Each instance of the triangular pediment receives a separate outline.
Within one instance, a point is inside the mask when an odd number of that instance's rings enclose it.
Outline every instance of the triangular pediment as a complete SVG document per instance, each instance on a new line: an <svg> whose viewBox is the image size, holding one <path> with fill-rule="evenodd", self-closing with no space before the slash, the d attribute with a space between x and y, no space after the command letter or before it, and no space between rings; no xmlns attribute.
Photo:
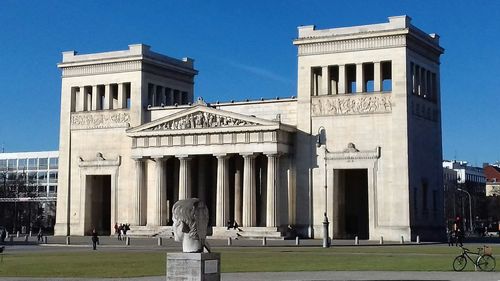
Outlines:
<svg viewBox="0 0 500 281"><path fill-rule="evenodd" d="M242 127L267 126L275 126L280 127L280 121L273 121L246 115L218 109L203 105L196 105L196 106L178 112L128 130L126 132L131 133L153 132L172 131L223 129L228 129Z"/></svg>

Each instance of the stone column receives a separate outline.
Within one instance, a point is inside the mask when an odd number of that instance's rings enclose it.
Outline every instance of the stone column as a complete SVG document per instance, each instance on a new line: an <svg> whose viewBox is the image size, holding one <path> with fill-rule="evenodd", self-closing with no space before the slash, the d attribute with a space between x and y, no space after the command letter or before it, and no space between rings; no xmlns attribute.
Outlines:
<svg viewBox="0 0 500 281"><path fill-rule="evenodd" d="M77 111L85 111L87 108L87 97L84 85L83 87L80 87L79 96L78 95Z"/></svg>
<svg viewBox="0 0 500 281"><path fill-rule="evenodd" d="M100 99L98 91L98 89L97 85L93 85L92 88L92 106L91 110L99 110L100 108Z"/></svg>
<svg viewBox="0 0 500 281"><path fill-rule="evenodd" d="M339 74L338 89L338 93L341 94L346 94L346 78L345 65L339 65Z"/></svg>
<svg viewBox="0 0 500 281"><path fill-rule="evenodd" d="M365 85L363 68L363 64L362 63L358 63L357 65L356 63L356 93L360 93L365 92Z"/></svg>
<svg viewBox="0 0 500 281"><path fill-rule="evenodd" d="M103 109L113 109L113 96L111 92L111 86L110 84L106 84L105 86L104 101Z"/></svg>
<svg viewBox="0 0 500 281"><path fill-rule="evenodd" d="M179 179L179 200L190 198L192 197L192 192L191 183L192 185L191 176L191 158L187 156L183 155L184 156L178 156L179 160L180 160Z"/></svg>
<svg viewBox="0 0 500 281"><path fill-rule="evenodd" d="M229 221L229 185L228 162L228 155L216 155L217 159L217 181L216 214L216 226L220 227L224 227L228 219Z"/></svg>
<svg viewBox="0 0 500 281"><path fill-rule="evenodd" d="M127 108L127 99L126 94L124 90L124 84L119 82L117 90L118 92L118 108Z"/></svg>
<svg viewBox="0 0 500 281"><path fill-rule="evenodd" d="M267 170L267 191L266 214L266 227L274 227L278 226L279 200L279 154L267 154L268 161Z"/></svg>
<svg viewBox="0 0 500 281"><path fill-rule="evenodd" d="M142 212L141 208L143 207L141 203L143 194L142 193L143 186L144 180L144 165L143 160L139 158L135 158L135 179L134 198L133 211L134 215L132 224L137 225L142 225L142 219L141 221Z"/></svg>
<svg viewBox="0 0 500 281"><path fill-rule="evenodd" d="M322 80L321 87L322 85L321 94L324 95L329 95L330 93L329 89L330 85L329 80L329 67L327 66L323 66L322 69Z"/></svg>
<svg viewBox="0 0 500 281"><path fill-rule="evenodd" d="M241 180L242 174L241 170L237 167L235 172L234 183L234 197L235 195L234 204L234 220L240 224L242 223L242 189Z"/></svg>
<svg viewBox="0 0 500 281"><path fill-rule="evenodd" d="M421 68L422 72L421 77L422 85L421 87L422 91L422 95L425 99L426 98L428 94L427 87L427 70L425 68Z"/></svg>
<svg viewBox="0 0 500 281"><path fill-rule="evenodd" d="M382 85L381 68L381 63L379 62L374 62L374 92L378 92L382 91Z"/></svg>
<svg viewBox="0 0 500 281"><path fill-rule="evenodd" d="M243 188L243 213L242 222L243 226L247 227L251 227L256 225L256 190L255 167L255 155L251 154L243 155L244 159L244 165Z"/></svg>
<svg viewBox="0 0 500 281"><path fill-rule="evenodd" d="M148 214L147 222L148 226L160 226L166 224L166 186L165 163L165 159L163 159L161 155L154 158L155 164L155 185L151 187L148 193L148 205L151 204L151 206L148 206Z"/></svg>

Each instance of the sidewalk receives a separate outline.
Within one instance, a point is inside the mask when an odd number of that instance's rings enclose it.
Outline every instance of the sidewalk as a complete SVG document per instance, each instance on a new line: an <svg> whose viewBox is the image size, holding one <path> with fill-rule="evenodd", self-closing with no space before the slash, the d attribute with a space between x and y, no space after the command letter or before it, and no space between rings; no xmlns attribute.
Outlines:
<svg viewBox="0 0 500 281"><path fill-rule="evenodd" d="M334 272L290 272L268 273L224 273L221 280L226 281L324 281L344 281L363 280L367 281L372 280L406 280L410 281L428 280L473 281L496 281L500 280L500 274L497 272L485 273L487 272L394 272L372 271L358 271L354 272L344 271L338 271ZM121 280L130 281L165 281L166 276L152 276L148 277L113 279L108 278L98 279L62 278L0 278L0 280L11 281L68 281L117 281Z"/></svg>

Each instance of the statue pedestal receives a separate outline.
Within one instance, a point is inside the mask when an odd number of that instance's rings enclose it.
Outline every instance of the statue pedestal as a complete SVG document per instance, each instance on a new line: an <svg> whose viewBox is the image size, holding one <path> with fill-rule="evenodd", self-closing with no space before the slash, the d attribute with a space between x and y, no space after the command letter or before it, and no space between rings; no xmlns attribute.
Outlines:
<svg viewBox="0 0 500 281"><path fill-rule="evenodd" d="M167 253L167 281L173 280L180 281L220 281L220 253Z"/></svg>

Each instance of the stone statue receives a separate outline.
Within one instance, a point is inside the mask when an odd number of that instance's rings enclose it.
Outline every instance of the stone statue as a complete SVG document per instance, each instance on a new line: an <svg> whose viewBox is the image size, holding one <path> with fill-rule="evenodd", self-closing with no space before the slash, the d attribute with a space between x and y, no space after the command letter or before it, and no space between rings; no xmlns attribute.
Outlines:
<svg viewBox="0 0 500 281"><path fill-rule="evenodd" d="M183 250L184 253L200 253L204 251L204 247L209 253L210 251L208 245L206 242L207 229L209 216L208 215L208 209L203 201L197 198L190 198L188 199L180 200L175 203L172 210L173 216L173 229L175 241L182 242Z"/></svg>

